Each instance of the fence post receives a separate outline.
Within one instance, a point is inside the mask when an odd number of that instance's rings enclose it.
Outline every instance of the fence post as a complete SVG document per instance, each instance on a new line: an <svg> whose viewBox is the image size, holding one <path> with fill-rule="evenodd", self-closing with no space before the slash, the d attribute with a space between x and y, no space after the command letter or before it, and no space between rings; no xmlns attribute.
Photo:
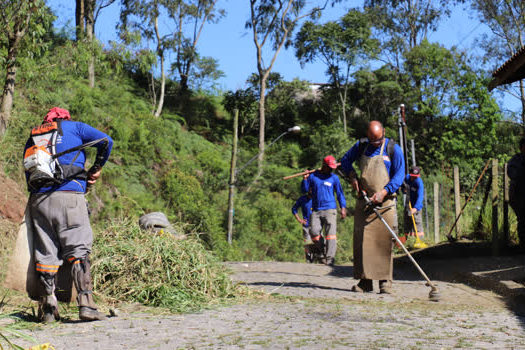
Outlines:
<svg viewBox="0 0 525 350"><path fill-rule="evenodd" d="M492 163L492 178L491 182L492 202L492 252L495 256L499 255L500 251L500 244L498 228L498 193L498 160L493 158Z"/></svg>
<svg viewBox="0 0 525 350"><path fill-rule="evenodd" d="M503 214L503 222L504 238L506 246L510 245L509 220L509 216L508 218L509 210L509 188L510 178L509 180L507 169L508 163L505 163L504 168L504 191Z"/></svg>
<svg viewBox="0 0 525 350"><path fill-rule="evenodd" d="M439 184L435 181L433 185L434 197L434 239L435 243L439 243L440 239L440 218L439 197Z"/></svg>
<svg viewBox="0 0 525 350"><path fill-rule="evenodd" d="M236 156L237 152L238 132L238 117L239 113L238 109L235 109L234 112L233 130L232 153L230 175L229 191L228 208L227 238L228 243L231 245L232 243L233 230L234 208L234 196L235 192L236 172Z"/></svg>
<svg viewBox="0 0 525 350"><path fill-rule="evenodd" d="M459 215L460 217L461 209L460 196L459 175L459 170L458 166L454 166L454 190L455 212L455 219L457 219L457 222L455 229L456 231L456 238L459 238L461 231L461 219L458 219Z"/></svg>

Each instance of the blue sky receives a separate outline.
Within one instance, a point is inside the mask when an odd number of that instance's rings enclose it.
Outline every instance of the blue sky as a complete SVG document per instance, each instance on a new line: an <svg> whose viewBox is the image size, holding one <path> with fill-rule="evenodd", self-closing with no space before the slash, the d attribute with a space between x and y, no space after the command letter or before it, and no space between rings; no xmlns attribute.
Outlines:
<svg viewBox="0 0 525 350"><path fill-rule="evenodd" d="M218 59L220 69L227 75L219 81L219 87L224 90L234 90L245 87L245 81L250 74L256 71L256 65L255 50L251 34L243 27L250 14L248 1L236 0L222 0L219 5L227 11L227 15L218 24L206 24L198 46L201 56L210 56ZM438 32L429 34L430 41L439 43L449 48L455 45L462 49L469 49L474 53L476 49L473 45L474 39L487 30L486 26L482 25L460 6L453 10L452 16L441 24ZM295 57L292 49L286 50L282 49L275 64L273 71L278 72L287 80L298 78L316 83L326 82L325 69L322 64L309 64L302 68ZM119 18L119 0L116 3L102 11L95 28L95 34L100 41L106 44L110 40L117 40L115 26ZM48 0L49 4L58 17L56 25L61 26L67 25L74 28L74 1ZM340 17L348 8L359 6L362 1L347 1L345 5L325 11L321 21L333 20ZM514 109L514 102L510 99L506 98L503 103L509 108Z"/></svg>

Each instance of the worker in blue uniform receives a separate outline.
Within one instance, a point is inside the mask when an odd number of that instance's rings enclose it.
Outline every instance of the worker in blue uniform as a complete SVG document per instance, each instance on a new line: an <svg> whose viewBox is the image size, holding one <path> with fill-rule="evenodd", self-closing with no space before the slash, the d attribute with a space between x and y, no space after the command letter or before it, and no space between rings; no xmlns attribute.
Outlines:
<svg viewBox="0 0 525 350"><path fill-rule="evenodd" d="M72 120L68 110L56 107L51 109L40 126L33 128L24 151L24 164L27 182L30 193L28 205L34 236L34 249L35 267L44 291L39 304L39 316L43 322L52 322L59 319L57 300L55 293L55 286L58 269L66 258L72 265L72 278L78 294L79 318L85 321L101 320L105 318L104 314L98 311L93 299L89 257L93 241L93 233L90 225L86 201L84 196L89 185L93 185L101 175L101 171L110 154L113 142L110 136L84 123ZM86 144L97 148L96 158L89 170L85 170L86 155L83 148ZM59 156L54 160L53 155ZM73 149L77 151L67 153Z"/></svg>
<svg viewBox="0 0 525 350"><path fill-rule="evenodd" d="M404 221L404 231L407 236L415 236L417 231L417 235L419 238L423 238L424 234L421 211L423 207L424 193L424 184L421 178L420 169L418 166L412 166L405 178L403 186L403 192L407 193ZM414 228L414 221L416 226Z"/></svg>
<svg viewBox="0 0 525 350"><path fill-rule="evenodd" d="M307 193L311 191L312 199L312 209L313 211L310 222L310 235L313 242L320 249L325 252L325 258L322 262L330 266L334 265L337 246L337 238L336 234L337 228L337 209L336 196L340 209L341 219L346 218L346 201L339 178L336 174L332 174L333 170L337 168L337 164L334 157L330 155L324 158L321 169L314 172L302 183L302 190ZM321 231L325 232L324 238L326 242L325 247L322 246Z"/></svg>

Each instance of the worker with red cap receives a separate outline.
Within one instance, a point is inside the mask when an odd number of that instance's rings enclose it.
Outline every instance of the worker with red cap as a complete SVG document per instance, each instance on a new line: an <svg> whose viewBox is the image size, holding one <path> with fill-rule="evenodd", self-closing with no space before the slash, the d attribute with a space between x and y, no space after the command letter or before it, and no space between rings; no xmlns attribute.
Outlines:
<svg viewBox="0 0 525 350"><path fill-rule="evenodd" d="M85 195L88 186L94 184L101 175L101 170L110 155L113 142L110 136L84 123L72 120L68 110L56 107L49 110L42 124L32 129L24 151L24 167L26 171L26 180L30 193L28 208L34 235L34 250L35 266L42 289L39 305L39 319L45 323L59 320L56 292L57 272L66 259L72 265L71 270L72 278L78 294L77 299L80 320L87 321L104 320L106 315L98 311L93 299L89 257L93 241L93 233L90 225ZM97 149L96 158L89 170L85 170L86 155L83 148L91 146Z"/></svg>
<svg viewBox="0 0 525 350"><path fill-rule="evenodd" d="M334 264L337 247L336 228L337 230L337 205L335 197L337 196L341 212L341 219L346 218L346 202L339 178L339 177L331 172L338 167L335 158L330 155L324 158L321 169L314 172L302 183L302 190L307 193L311 192L312 198L312 214L310 220L310 236L317 248L325 253L325 259L322 260L326 265L333 266ZM321 233L324 228L326 245L324 247Z"/></svg>

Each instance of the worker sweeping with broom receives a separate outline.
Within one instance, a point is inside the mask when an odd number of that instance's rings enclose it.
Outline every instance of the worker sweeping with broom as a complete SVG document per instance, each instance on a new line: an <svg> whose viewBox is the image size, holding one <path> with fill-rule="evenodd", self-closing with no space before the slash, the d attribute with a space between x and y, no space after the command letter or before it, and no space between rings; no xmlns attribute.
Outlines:
<svg viewBox="0 0 525 350"><path fill-rule="evenodd" d="M424 185L420 175L421 169L417 166L412 166L405 178L403 186L403 192L407 194L404 219L404 231L407 236L415 236L417 241L414 247L416 248L423 248L427 246L421 240L424 236L421 211L423 207L424 191Z"/></svg>

